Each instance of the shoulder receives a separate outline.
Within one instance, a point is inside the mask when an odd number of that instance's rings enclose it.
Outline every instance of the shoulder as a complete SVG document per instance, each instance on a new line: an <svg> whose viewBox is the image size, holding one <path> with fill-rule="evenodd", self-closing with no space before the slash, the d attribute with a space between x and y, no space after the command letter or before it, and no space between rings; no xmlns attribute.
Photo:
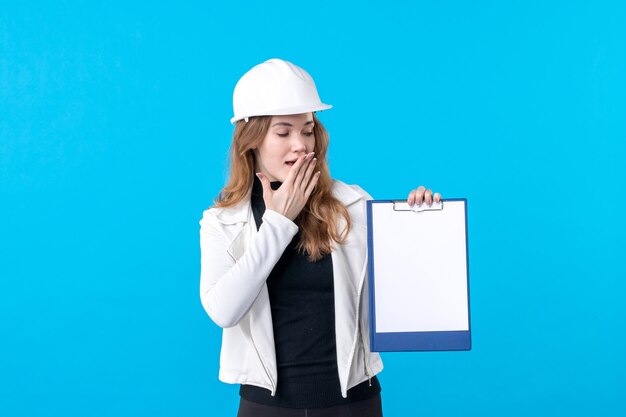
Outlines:
<svg viewBox="0 0 626 417"><path fill-rule="evenodd" d="M344 182L337 180L333 180L333 195L340 201L341 201L348 210L353 225L365 225L367 216L366 212L367 202L369 200L373 200L372 196L359 186L355 184L347 184Z"/></svg>
<svg viewBox="0 0 626 417"><path fill-rule="evenodd" d="M226 225L248 221L248 214L250 207L250 200L245 200L232 207L211 207L203 211L203 216L199 223L201 226L208 225L219 225L217 224Z"/></svg>
<svg viewBox="0 0 626 417"><path fill-rule="evenodd" d="M333 194L341 201L345 204L348 205L359 200L373 200L373 197L362 188L355 184L348 184L344 182L339 180L333 179Z"/></svg>

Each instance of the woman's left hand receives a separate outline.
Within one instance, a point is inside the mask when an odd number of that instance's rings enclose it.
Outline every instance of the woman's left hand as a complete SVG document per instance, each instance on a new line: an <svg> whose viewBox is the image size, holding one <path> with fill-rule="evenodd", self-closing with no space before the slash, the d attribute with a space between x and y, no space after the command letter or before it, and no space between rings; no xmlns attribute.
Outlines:
<svg viewBox="0 0 626 417"><path fill-rule="evenodd" d="M437 192L433 194L432 189L427 189L423 186L419 186L417 189L411 190L407 198L407 202L410 206L423 204L421 203L424 202L429 205L432 205L433 202L437 203L441 201L441 194Z"/></svg>

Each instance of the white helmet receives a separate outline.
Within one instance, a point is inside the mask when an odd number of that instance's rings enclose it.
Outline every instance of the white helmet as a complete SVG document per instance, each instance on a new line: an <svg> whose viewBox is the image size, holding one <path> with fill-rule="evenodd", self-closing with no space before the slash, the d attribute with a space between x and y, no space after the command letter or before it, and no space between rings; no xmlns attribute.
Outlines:
<svg viewBox="0 0 626 417"><path fill-rule="evenodd" d="M239 120L246 119L253 116L272 115L285 115L312 112L329 109L333 106L322 103L317 92L315 84L311 76L303 69L289 62L279 59L271 59L254 67L241 77L235 87L233 95L233 103L234 117L230 119L233 124Z"/></svg>

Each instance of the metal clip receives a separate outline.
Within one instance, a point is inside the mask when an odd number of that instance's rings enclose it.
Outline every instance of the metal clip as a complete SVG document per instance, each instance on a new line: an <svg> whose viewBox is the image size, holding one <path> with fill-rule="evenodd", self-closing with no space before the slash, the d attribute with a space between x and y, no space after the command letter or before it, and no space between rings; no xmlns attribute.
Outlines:
<svg viewBox="0 0 626 417"><path fill-rule="evenodd" d="M437 203L433 202L430 206L425 203L419 205L415 205L411 206L405 200L393 201L393 211L410 211L414 212L419 213L427 211L439 211L443 210L443 200Z"/></svg>

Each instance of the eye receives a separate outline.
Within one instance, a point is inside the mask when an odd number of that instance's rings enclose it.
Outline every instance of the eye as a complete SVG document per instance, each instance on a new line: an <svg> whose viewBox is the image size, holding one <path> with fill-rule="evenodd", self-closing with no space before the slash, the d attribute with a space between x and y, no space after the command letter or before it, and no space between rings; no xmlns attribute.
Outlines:
<svg viewBox="0 0 626 417"><path fill-rule="evenodd" d="M303 134L308 137L315 135L314 134L314 132L312 131L308 132L304 132Z"/></svg>
<svg viewBox="0 0 626 417"><path fill-rule="evenodd" d="M276 133L277 136L282 137L286 137L290 134L288 132L286 133Z"/></svg>

